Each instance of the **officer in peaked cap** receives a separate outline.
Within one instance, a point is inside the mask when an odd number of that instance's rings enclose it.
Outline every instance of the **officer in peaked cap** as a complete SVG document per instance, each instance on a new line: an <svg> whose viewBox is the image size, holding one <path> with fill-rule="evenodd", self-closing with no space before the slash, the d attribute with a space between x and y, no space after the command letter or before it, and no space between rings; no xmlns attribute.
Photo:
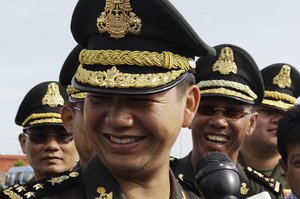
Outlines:
<svg viewBox="0 0 300 199"><path fill-rule="evenodd" d="M277 63L266 67L261 70L265 87L265 94L262 103L256 108L259 113L257 125L253 134L246 139L240 153L240 162L244 165L250 166L263 173L268 176L273 178L281 183L283 187L283 191L285 195L290 193L290 188L286 181L284 174L280 167L279 163L280 155L277 149L277 134L276 136L278 122L285 111L295 106L297 97L300 95L300 75L296 68L287 63Z"/></svg>
<svg viewBox="0 0 300 199"><path fill-rule="evenodd" d="M215 50L204 43L180 14L171 4L168 0L137 1L120 0L79 0L75 8L72 18L71 31L78 44L84 47L79 56L80 64L72 80L72 84L75 88L85 92L84 109L83 115L85 128L92 141L97 156L88 162L82 169L77 181L73 178L63 178L59 185L74 181L62 191L56 192L57 183L51 186L52 194L46 194L48 198L184 198L190 198L197 197L191 192L185 191L169 169L169 158L171 149L177 138L182 127L188 127L197 110L200 99L200 90L195 84L192 72L195 65L194 56L209 56L214 54ZM45 187L35 192L37 197L41 197L50 187Z"/></svg>
<svg viewBox="0 0 300 199"><path fill-rule="evenodd" d="M177 178L189 184L191 190L200 195L194 184L195 176L194 169L199 158L205 154L212 151L219 151L228 155L236 165L241 178L240 198L245 198L259 193L264 190L268 190L274 199L280 195L280 190L277 184L249 167L250 168L244 168L238 163L237 158L240 148L246 136L250 136L255 127L258 113L255 110L255 106L262 101L264 93L264 87L261 74L255 62L249 53L240 47L230 44L223 44L214 47L217 53L216 56L204 57L200 57L197 61L196 74L196 80L201 92L201 102L199 106L198 111L190 126L192 132L193 146L192 151L185 157L181 159L171 158L171 166Z"/></svg>
<svg viewBox="0 0 300 199"><path fill-rule="evenodd" d="M20 105L15 120L16 124L23 127L23 132L19 136L19 141L23 151L26 155L28 160L34 171L34 178L37 180L65 171L70 170L74 165L77 157L77 153L73 141L73 135L66 132L62 124L60 110L65 103L68 96L65 90L58 82L52 81L47 81L39 84L32 88L26 95Z"/></svg>
<svg viewBox="0 0 300 199"><path fill-rule="evenodd" d="M62 121L67 132L73 134L76 148L79 155L80 160L73 169L76 170L88 162L88 161L93 155L93 148L91 143L86 135L85 131L83 127L83 104L85 97L85 93L79 90L74 88L71 84L72 78L76 71L79 64L79 56L80 52L83 48L79 45L76 45L67 57L64 63L60 72L59 81L61 85L65 87L69 96L69 101L62 109L61 113L62 117Z"/></svg>

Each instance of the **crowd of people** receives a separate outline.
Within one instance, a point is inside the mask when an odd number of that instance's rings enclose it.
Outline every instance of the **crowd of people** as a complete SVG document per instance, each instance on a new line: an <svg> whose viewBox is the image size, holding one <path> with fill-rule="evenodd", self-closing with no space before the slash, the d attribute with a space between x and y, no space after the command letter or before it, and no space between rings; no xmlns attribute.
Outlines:
<svg viewBox="0 0 300 199"><path fill-rule="evenodd" d="M212 47L205 43L173 5L167 0L136 1L92 0L79 0L74 10L71 23L71 32L77 44L67 57L61 68L58 81L46 81L34 86L25 96L16 114L15 123L22 128L19 138L20 145L34 171L34 176L28 184L16 184L1 191L0 198L49 198L96 199L175 198L238 198L245 199L265 191L272 199L300 198L300 106L295 103L300 94L300 74L295 67L287 63L277 63L267 66L260 70L252 56L244 49L234 44L225 43ZM195 177L198 171L198 160L215 151L227 155L238 175L238 193L225 192L219 184L212 185L209 197L197 184ZM184 158L171 157L170 153L182 127L191 129L193 144L191 152Z"/></svg>

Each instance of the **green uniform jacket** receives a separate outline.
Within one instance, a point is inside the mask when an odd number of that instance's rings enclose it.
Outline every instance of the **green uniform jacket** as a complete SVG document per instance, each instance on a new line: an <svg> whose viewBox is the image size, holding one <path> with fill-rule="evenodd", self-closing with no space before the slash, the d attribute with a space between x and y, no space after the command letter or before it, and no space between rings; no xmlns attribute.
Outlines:
<svg viewBox="0 0 300 199"><path fill-rule="evenodd" d="M96 156L84 167L81 170L65 172L57 176L21 186L13 186L3 191L0 195L0 199L11 198L17 198L21 199L23 198L30 199L34 198L51 199L122 199L126 199L126 198L120 187L110 173L104 166ZM185 191L175 178L171 170L170 171L171 192L170 199L180 199L199 198L193 192Z"/></svg>
<svg viewBox="0 0 300 199"><path fill-rule="evenodd" d="M277 182L272 179L266 177L261 174L250 168L244 168L238 164L237 167L240 177L241 182L241 186L240 199L244 199L256 194L260 193L263 191L267 191L270 195L272 199L283 199L281 187L280 183ZM194 183L195 175L192 167L191 158L191 152L187 156L181 159L171 158L170 166L174 173L176 178L180 181L182 181L187 185L183 188L189 189L196 194L200 195Z"/></svg>

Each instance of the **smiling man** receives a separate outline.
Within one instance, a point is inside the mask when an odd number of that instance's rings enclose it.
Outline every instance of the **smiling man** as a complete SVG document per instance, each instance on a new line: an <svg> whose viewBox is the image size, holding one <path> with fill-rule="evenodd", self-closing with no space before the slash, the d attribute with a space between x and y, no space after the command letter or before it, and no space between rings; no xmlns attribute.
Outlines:
<svg viewBox="0 0 300 199"><path fill-rule="evenodd" d="M188 127L197 111L200 99L200 91L195 83L195 79L192 73L195 66L194 56L214 56L215 50L204 43L180 14L168 0L128 1L79 0L73 14L71 28L75 40L84 48L80 53L79 58L80 64L72 80L72 85L77 89L86 93L83 110L83 121L85 130L91 141L97 156L89 161L81 170L40 182L44 185L44 189L34 190L35 183L29 186L36 197L43 198L85 198L100 198L157 199L199 198L191 192L184 190L174 176L169 166L169 160L170 152L177 138L182 127ZM14 189L6 191L7 195L16 193Z"/></svg>
<svg viewBox="0 0 300 199"><path fill-rule="evenodd" d="M277 63L268 66L261 70L265 87L265 97L261 104L257 108L258 114L258 122L253 134L251 136L247 137L240 151L239 158L240 163L245 166L250 166L260 172L278 181L282 184L285 195L290 194L290 188L285 179L284 174L279 165L280 154L277 149L277 138L276 131L277 133L278 122L282 116L283 113L289 109L295 107L296 101L300 94L300 75L296 68L287 63Z"/></svg>
<svg viewBox="0 0 300 199"><path fill-rule="evenodd" d="M171 164L172 168L179 180L189 183L191 189L198 193L194 185L195 167L199 158L209 152L214 151L219 151L227 154L237 166L241 179L240 198L246 198L252 195L259 193L264 190L268 190L273 198L279 198L281 189L277 187L277 184L250 168L244 169L237 162L238 153L246 137L251 135L256 125L258 113L255 110L255 106L263 100L264 88L261 74L255 62L249 53L240 47L230 44L223 44L215 47L217 54L215 57L201 57L197 60L196 79L201 92L201 101L196 115L190 127L192 132L193 148L191 152L184 159L172 159Z"/></svg>
<svg viewBox="0 0 300 199"><path fill-rule="evenodd" d="M27 93L19 107L15 120L16 124L23 127L23 132L19 136L19 140L21 147L34 171L34 180L39 180L66 171L71 170L75 164L77 157L77 153L73 139L73 134L69 134L64 128L62 123L60 111L68 97L66 91L58 82L52 81L47 81L39 84L34 87Z"/></svg>

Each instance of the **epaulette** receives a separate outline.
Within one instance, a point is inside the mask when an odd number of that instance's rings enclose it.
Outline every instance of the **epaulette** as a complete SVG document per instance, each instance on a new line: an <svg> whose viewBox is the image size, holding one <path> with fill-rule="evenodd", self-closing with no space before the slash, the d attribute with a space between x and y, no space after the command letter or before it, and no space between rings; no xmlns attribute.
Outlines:
<svg viewBox="0 0 300 199"><path fill-rule="evenodd" d="M67 188L78 180L79 180L80 172L71 171L67 171L54 176L37 181L26 184L16 184L4 189L0 195L3 199L7 198L12 199L27 199L38 198L42 197L51 193L55 193Z"/></svg>
<svg viewBox="0 0 300 199"><path fill-rule="evenodd" d="M282 192L282 186L279 182L274 179L267 176L257 171L250 167L246 167L245 170L245 172L251 176L262 184L264 185L264 187L271 191L276 195L280 195Z"/></svg>

